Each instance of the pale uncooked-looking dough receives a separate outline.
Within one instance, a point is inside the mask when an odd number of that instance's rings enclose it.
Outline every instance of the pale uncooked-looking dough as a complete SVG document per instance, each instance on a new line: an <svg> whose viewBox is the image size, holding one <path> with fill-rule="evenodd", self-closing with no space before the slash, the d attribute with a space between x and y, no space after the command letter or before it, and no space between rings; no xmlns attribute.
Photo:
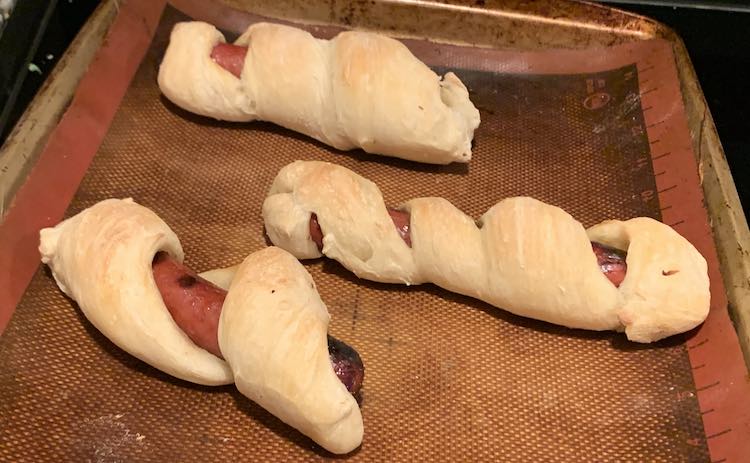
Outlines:
<svg viewBox="0 0 750 463"><path fill-rule="evenodd" d="M166 223L150 210L127 199L110 199L102 201L53 227L40 231L40 252L62 291L75 300L91 323L119 347L154 367L178 378L204 385L216 385L234 382L242 393L331 452L348 453L360 445L363 435L363 421L357 402L337 377L330 363L327 340L329 315L315 288L311 276L293 256L279 248L271 247L249 255L242 264L229 270L206 272L209 279L228 290L219 322L219 344L226 362L194 344L173 320L161 297L153 277L152 260L157 252L164 251L181 261L183 253L179 240Z"/></svg>
<svg viewBox="0 0 750 463"><path fill-rule="evenodd" d="M470 100L466 87L451 71L441 78L419 60L399 41L375 33L347 31L330 40L317 39L307 32L290 26L267 23L252 24L234 44L248 47L247 57L239 79L213 61L210 56L214 46L226 40L214 26L201 22L184 22L175 25L159 71L158 82L162 93L181 108L202 115L228 121L266 120L307 135L340 150L362 149L367 152L434 164L470 161L472 136L480 121L479 113Z"/></svg>
<svg viewBox="0 0 750 463"><path fill-rule="evenodd" d="M309 234L309 218L314 212L324 234L322 254L338 261L361 278L390 283L418 284L432 282L448 290L474 297L516 314L574 328L624 331L631 341L650 342L686 331L700 324L708 314L710 298L706 261L692 245L669 226L649 218L604 222L587 230L562 209L527 197L507 198L492 207L476 222L443 198L416 198L398 207L411 213L411 248L400 238L387 211L380 191L374 183L341 166L317 161L297 161L282 168L273 182L263 206L265 227L271 241L301 259L321 257ZM618 289L600 271L590 244L592 239L628 251L626 277Z"/></svg>
<svg viewBox="0 0 750 463"><path fill-rule="evenodd" d="M48 265L61 290L74 300L91 323L117 346L152 366L178 378L204 385L232 384L233 376L230 367L222 360L194 344L173 320L162 299L153 277L152 260L156 252L163 251L182 261L183 251L178 238L165 222L150 210L128 199L107 199L50 228L40 230L40 251L43 263Z"/></svg>

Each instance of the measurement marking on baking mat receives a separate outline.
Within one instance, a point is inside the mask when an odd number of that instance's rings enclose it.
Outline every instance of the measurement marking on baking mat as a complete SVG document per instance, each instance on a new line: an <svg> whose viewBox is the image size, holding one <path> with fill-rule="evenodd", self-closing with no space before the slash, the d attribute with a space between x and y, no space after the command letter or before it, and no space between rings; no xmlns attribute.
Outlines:
<svg viewBox="0 0 750 463"><path fill-rule="evenodd" d="M647 125L646 128L652 128L659 125L664 123L664 120L661 120L661 121Z"/></svg>
<svg viewBox="0 0 750 463"><path fill-rule="evenodd" d="M693 146L689 122L685 112L683 90L689 95L690 89L681 86L672 46L654 42L649 58L637 65L639 78L648 71L647 79L640 79L641 102L645 128L648 136L661 219L697 246L708 262L711 285L711 308L705 323L689 335L684 345L689 359L696 398L700 407L705 439L712 463L745 461L748 448L746 433L729 432L747 421L747 371L728 316L726 295L718 265L718 260L703 203L703 193ZM703 124L695 123L693 129L699 139L703 131ZM679 400L689 400L689 395L678 393ZM643 85L644 81L649 81L648 88Z"/></svg>
<svg viewBox="0 0 750 463"><path fill-rule="evenodd" d="M656 156L652 157L652 161L655 160L661 159L665 157L670 155L672 153L670 152L665 152L667 153L663 153Z"/></svg>
<svg viewBox="0 0 750 463"><path fill-rule="evenodd" d="M707 435L707 439L712 439L729 433L733 430L730 428L717 433L712 434L708 436Z"/></svg>
<svg viewBox="0 0 750 463"><path fill-rule="evenodd" d="M659 190L656 191L659 193L664 193L666 192L674 189L677 188L677 185L672 185L672 186Z"/></svg>
<svg viewBox="0 0 750 463"><path fill-rule="evenodd" d="M705 339L693 345L688 345L686 349L691 350L702 346L707 343L708 343L708 339Z"/></svg>
<svg viewBox="0 0 750 463"><path fill-rule="evenodd" d="M716 382L697 388L696 389L697 392L701 392L711 388L719 385L720 383L720 381L716 381Z"/></svg>
<svg viewBox="0 0 750 463"><path fill-rule="evenodd" d="M639 69L638 70L639 74L643 74L643 73L648 71L653 70L654 66L655 65L650 65L643 68Z"/></svg>

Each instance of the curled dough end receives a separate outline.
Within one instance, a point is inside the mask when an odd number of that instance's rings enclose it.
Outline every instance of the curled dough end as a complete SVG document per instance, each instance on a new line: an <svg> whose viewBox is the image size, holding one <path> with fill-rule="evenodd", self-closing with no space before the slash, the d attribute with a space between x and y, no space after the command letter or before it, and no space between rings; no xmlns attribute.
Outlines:
<svg viewBox="0 0 750 463"><path fill-rule="evenodd" d="M710 303L710 293L706 261L691 243L667 225L650 218L641 217L623 221L606 221L588 229L587 233L590 239L622 250L627 251L627 273L620 287L624 303L618 311L618 316L625 329L628 339L639 342L651 342L692 329L704 321L708 314Z"/></svg>
<svg viewBox="0 0 750 463"><path fill-rule="evenodd" d="M232 280L219 323L219 341L222 352L233 370L237 388L245 395L331 452L339 454L351 452L361 444L363 433L362 415L356 401L333 371L329 357L327 339L329 315L316 290L311 276L293 256L279 248L271 247L248 256L238 268Z"/></svg>
<svg viewBox="0 0 750 463"><path fill-rule="evenodd" d="M229 366L222 360L194 344L173 320L162 299L154 280L151 266L155 253L165 251L182 262L183 253L179 240L166 223L150 210L129 200L110 199L101 202L60 223L54 227L41 230L39 247L43 262L49 266L61 290L77 302L87 319L112 342L125 351L158 369L178 378L204 385L230 384L233 380Z"/></svg>

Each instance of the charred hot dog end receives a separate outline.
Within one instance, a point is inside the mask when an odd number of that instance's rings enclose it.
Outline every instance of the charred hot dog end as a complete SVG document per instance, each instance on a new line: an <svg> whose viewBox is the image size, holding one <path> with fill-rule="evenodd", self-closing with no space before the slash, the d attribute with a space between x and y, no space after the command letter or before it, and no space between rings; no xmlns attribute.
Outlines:
<svg viewBox="0 0 750 463"><path fill-rule="evenodd" d="M335 372L337 376L346 387L353 394L360 390L364 379L364 366L358 353L350 346L328 335L328 342L329 356Z"/></svg>

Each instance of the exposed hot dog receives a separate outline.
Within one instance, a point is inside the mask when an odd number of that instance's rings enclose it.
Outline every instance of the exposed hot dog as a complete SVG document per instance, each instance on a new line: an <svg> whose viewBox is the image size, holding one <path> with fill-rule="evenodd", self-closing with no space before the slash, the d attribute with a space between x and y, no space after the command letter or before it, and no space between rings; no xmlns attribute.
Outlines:
<svg viewBox="0 0 750 463"><path fill-rule="evenodd" d="M164 252L159 252L155 257L152 263L153 274L157 286L166 306L175 322L195 344L223 359L218 342L218 327L221 310L227 292L219 288L197 275L194 271L183 265Z"/></svg>
<svg viewBox="0 0 750 463"><path fill-rule="evenodd" d="M596 242L592 242L591 245L602 273L617 287L621 284L625 277L627 270L626 258L627 253L618 249L612 248ZM386 208L399 234L406 244L411 247L410 229L410 213L392 208ZM317 219L317 215L313 213L310 220L310 236L320 251L323 249L323 234Z"/></svg>
<svg viewBox="0 0 750 463"><path fill-rule="evenodd" d="M592 248L597 258L597 261L601 270L616 287L619 287L626 275L627 269L626 258L628 254L624 251L607 246L596 242L592 242Z"/></svg>
<svg viewBox="0 0 750 463"><path fill-rule="evenodd" d="M411 242L410 229L410 215L408 212L395 209L391 208L388 208L388 212L398 232L401 237L410 248L412 244Z"/></svg>
<svg viewBox="0 0 750 463"><path fill-rule="evenodd" d="M175 322L195 344L217 356L223 358L218 341L218 326L226 291L214 285L164 252L159 252L154 258L152 265L154 279L166 306ZM353 395L361 388L364 377L364 366L358 353L344 342L328 336L329 355L334 371L339 379Z"/></svg>
<svg viewBox="0 0 750 463"><path fill-rule="evenodd" d="M364 378L364 367L361 358L355 349L343 342L329 335L328 338L328 345L329 355L335 374L351 393L356 394L361 388Z"/></svg>
<svg viewBox="0 0 750 463"><path fill-rule="evenodd" d="M248 48L225 43L219 43L212 49L211 57L217 64L239 78L242 70L247 52Z"/></svg>
<svg viewBox="0 0 750 463"><path fill-rule="evenodd" d="M409 231L410 225L410 216L408 212L402 211L392 208L386 208L399 234L409 247L411 247L411 240ZM311 238L316 244L319 250L322 250L323 246L323 234L317 219L317 215L313 213L311 216L309 229Z"/></svg>

